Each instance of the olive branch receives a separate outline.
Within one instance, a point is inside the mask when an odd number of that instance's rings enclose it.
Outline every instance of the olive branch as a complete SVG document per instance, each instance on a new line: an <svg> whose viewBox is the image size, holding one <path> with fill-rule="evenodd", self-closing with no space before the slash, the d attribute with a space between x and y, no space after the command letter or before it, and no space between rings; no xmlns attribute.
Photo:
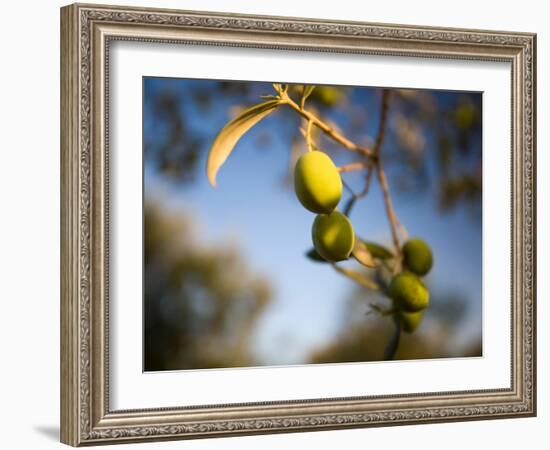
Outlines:
<svg viewBox="0 0 550 450"><path fill-rule="evenodd" d="M419 323L428 300L428 292L422 281L409 271L423 276L432 265L431 252L425 243L417 239L409 241L406 230L397 217L390 193L388 180L382 164L381 151L386 134L391 91L387 89L382 89L379 127L372 147L361 145L351 140L306 107L307 100L315 90L314 85L303 85L299 102L292 99L287 84L273 84L275 95L271 94L262 97L265 101L245 110L223 127L213 142L207 161L207 175L211 185L216 186L216 175L241 137L251 128L278 108L286 106L303 118L304 126L300 131L306 140L307 152L320 151L312 132L314 126L342 148L358 155L358 161L336 168L339 180L342 174L358 171L365 171L363 190L356 193L342 177L341 184L351 194L343 208L343 215L348 219L357 201L368 195L374 176L380 186L382 193L393 246L393 252L379 244L352 237L351 254L362 266L387 272L392 278L390 285L380 279L369 278L362 272L339 266L336 262L346 258L331 259L321 256L314 248L307 256L316 261L329 262L334 270L358 284L371 290L381 292L392 300L392 307L388 309L371 303L369 313L375 312L383 316L394 316L395 331L386 348L384 358L393 359L397 351L402 330L413 332ZM325 226L331 215L330 211L317 211L307 207L299 197L305 207L318 214L313 226ZM425 262L416 268L412 257L419 254ZM407 241L403 247L401 241Z"/></svg>

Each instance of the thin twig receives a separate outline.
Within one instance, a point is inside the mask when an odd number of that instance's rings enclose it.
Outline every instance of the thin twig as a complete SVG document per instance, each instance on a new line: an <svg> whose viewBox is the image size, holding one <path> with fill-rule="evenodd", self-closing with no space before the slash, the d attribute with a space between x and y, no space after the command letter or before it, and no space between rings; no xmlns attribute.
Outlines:
<svg viewBox="0 0 550 450"><path fill-rule="evenodd" d="M373 150L377 156L374 162L378 179L383 192L385 206L391 230L392 238L398 260L401 260L401 249L398 231L399 223L394 209L389 190L389 187L386 175L383 169L381 161L379 157L380 150L384 139L389 106L389 98L390 92L386 89L384 89L382 95L382 102L381 117L376 141Z"/></svg>
<svg viewBox="0 0 550 450"><path fill-rule="evenodd" d="M377 156L379 155L381 147L385 137L386 126L389 107L389 102L390 90L384 89L382 93L381 110L381 114L379 126L375 143L373 149L373 153Z"/></svg>
<svg viewBox="0 0 550 450"><path fill-rule="evenodd" d="M357 194L355 192L347 182L343 179L342 178L342 183L345 189L347 189L349 193L353 196L356 196Z"/></svg>
<svg viewBox="0 0 550 450"><path fill-rule="evenodd" d="M349 150L357 152L369 157L373 157L373 153L369 148L358 145L344 136L310 112L300 106L289 97L286 93L282 92L281 95L281 100L290 106L302 116L316 126L331 138Z"/></svg>
<svg viewBox="0 0 550 450"><path fill-rule="evenodd" d="M346 207L347 215L350 213L356 201L368 194L372 180L373 172L373 165L381 168L379 156L380 149L384 140L387 120L387 116L389 100L389 91L385 90L383 91L382 104L381 117L376 139L375 144L372 150L372 155L370 163L367 167L368 169L365 178L365 184L363 190L359 193L353 195Z"/></svg>
<svg viewBox="0 0 550 450"><path fill-rule="evenodd" d="M306 139L308 152L314 151L313 150L313 145L311 133L312 127L312 122L310 119L307 123L306 132Z"/></svg>
<svg viewBox="0 0 550 450"><path fill-rule="evenodd" d="M372 168L372 164L368 169L365 180L365 184L363 189L357 196L357 198L365 197L368 193L372 179L373 172Z"/></svg>
<svg viewBox="0 0 550 450"><path fill-rule="evenodd" d="M373 170L372 169L372 164L369 164L365 180L365 184L363 190L358 193L355 192L349 188L351 194L351 198L348 201L343 212L348 218L351 211L357 200L367 195L369 190L372 179ZM345 182L343 186L346 186Z"/></svg>
<svg viewBox="0 0 550 450"><path fill-rule="evenodd" d="M369 168L372 164L369 162L355 162L339 167L338 170L341 173L350 172L360 170L367 168Z"/></svg>
<svg viewBox="0 0 550 450"><path fill-rule="evenodd" d="M381 164L376 163L377 174L383 193L386 211L390 225L393 243L396 251L396 255L401 256L401 249L400 242L398 234L398 222L393 206L390 194L386 175L382 168Z"/></svg>
<svg viewBox="0 0 550 450"><path fill-rule="evenodd" d="M395 320L395 329L393 334L384 352L384 360L387 361L394 359L398 349L401 335L401 325L400 320Z"/></svg>
<svg viewBox="0 0 550 450"><path fill-rule="evenodd" d="M391 198L387 178L382 166L381 158L379 156L383 141L385 136L386 124L388 115L390 91L385 88L382 93L382 98L381 115L378 133L373 150L376 156L375 165L378 179L383 192L385 207L391 230L392 238L396 253L396 258L392 273L397 273L400 269L402 258L402 254L398 231L399 226L399 222L396 215ZM401 337L401 319L397 318L394 323L395 327L393 334L384 351L384 360L391 360L395 359Z"/></svg>

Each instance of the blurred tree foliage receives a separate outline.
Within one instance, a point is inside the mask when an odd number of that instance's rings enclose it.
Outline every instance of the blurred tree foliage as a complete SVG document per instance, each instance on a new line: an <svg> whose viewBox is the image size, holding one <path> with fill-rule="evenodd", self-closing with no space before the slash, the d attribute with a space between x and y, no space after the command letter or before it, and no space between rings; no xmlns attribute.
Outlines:
<svg viewBox="0 0 550 450"><path fill-rule="evenodd" d="M178 96L169 91L164 91L154 97L148 107L148 114L152 121L151 126L162 131L162 139L155 138L147 140L148 133L144 133L146 139L144 144L145 156L157 171L175 180L185 182L192 181L195 175L203 138L195 133L189 130L188 123L185 119L185 113L181 110Z"/></svg>
<svg viewBox="0 0 550 450"><path fill-rule="evenodd" d="M430 91L398 89L394 91L394 101L388 147L393 147L396 160L401 163L401 174L406 176L399 176L398 185L405 189L416 189L433 185L441 210L447 210L462 204L475 208L474 212L479 213L481 205L482 169L481 129L482 125L481 108L481 95L464 93L443 101ZM405 185L405 180L413 185Z"/></svg>
<svg viewBox="0 0 550 450"><path fill-rule="evenodd" d="M145 370L149 371L177 369L249 366L255 363L250 349L251 335L254 325L271 299L271 288L267 279L251 273L238 249L227 244L216 246L207 246L198 242L194 224L190 216L162 209L155 203L146 203L144 215L144 281L144 344L145 348L144 357Z"/></svg>
<svg viewBox="0 0 550 450"><path fill-rule="evenodd" d="M385 297L375 294L370 290L358 286L351 292L341 323L345 325L331 342L314 350L310 356L310 363L329 363L375 361L383 360L384 352L393 334L393 320L391 315L384 317L377 314L366 315L369 301L383 308L390 306ZM457 343L462 332L457 326L466 311L466 301L452 293L438 292L431 289L433 301L422 322L429 322L429 326L421 326L418 331L412 334L402 333L395 360L427 359L459 356L464 357L482 356L481 336Z"/></svg>

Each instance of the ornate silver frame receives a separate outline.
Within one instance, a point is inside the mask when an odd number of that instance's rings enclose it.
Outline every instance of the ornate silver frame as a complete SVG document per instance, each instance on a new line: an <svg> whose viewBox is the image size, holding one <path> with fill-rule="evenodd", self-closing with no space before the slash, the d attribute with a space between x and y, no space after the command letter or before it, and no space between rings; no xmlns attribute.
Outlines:
<svg viewBox="0 0 550 450"><path fill-rule="evenodd" d="M74 446L171 439L320 430L343 428L530 416L536 415L536 337L535 333L536 263L536 181L535 140L536 34L518 33L303 19L76 4L61 8L61 441ZM511 386L507 389L293 401L148 410L112 411L109 407L108 384L108 236L108 112L107 108L109 44L114 40L130 40L212 45L440 58L505 61L512 66L512 237L512 331Z"/></svg>

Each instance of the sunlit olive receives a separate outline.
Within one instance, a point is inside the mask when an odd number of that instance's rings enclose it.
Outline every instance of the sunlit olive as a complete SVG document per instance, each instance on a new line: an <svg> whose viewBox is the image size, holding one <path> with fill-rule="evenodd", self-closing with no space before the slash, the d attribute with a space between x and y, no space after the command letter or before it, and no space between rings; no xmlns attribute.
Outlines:
<svg viewBox="0 0 550 450"><path fill-rule="evenodd" d="M330 214L326 215L324 214L318 215L314 221L312 229L312 238L315 249L325 260L332 262L345 260L349 258L354 246L355 239L353 227L351 223L347 217L338 211L334 211Z"/></svg>
<svg viewBox="0 0 550 450"><path fill-rule="evenodd" d="M431 249L426 242L418 238L408 240L404 245L403 250L404 264L408 270L420 276L426 275L430 270L433 264L433 258Z"/></svg>
<svg viewBox="0 0 550 450"><path fill-rule="evenodd" d="M319 151L312 151L304 154L297 162L294 173L294 184L296 195L303 206L310 211L319 214L328 214L332 212L340 200L343 187L341 177L336 166L328 155Z"/></svg>
<svg viewBox="0 0 550 450"><path fill-rule="evenodd" d="M406 312L416 312L425 309L429 303L429 292L427 288L420 278L411 272L402 272L393 277L389 287L390 297L394 300L398 308Z"/></svg>
<svg viewBox="0 0 550 450"><path fill-rule="evenodd" d="M398 312L398 319L401 323L403 330L408 333L412 333L418 328L420 324L424 314L424 309L419 311L410 313L402 311Z"/></svg>

